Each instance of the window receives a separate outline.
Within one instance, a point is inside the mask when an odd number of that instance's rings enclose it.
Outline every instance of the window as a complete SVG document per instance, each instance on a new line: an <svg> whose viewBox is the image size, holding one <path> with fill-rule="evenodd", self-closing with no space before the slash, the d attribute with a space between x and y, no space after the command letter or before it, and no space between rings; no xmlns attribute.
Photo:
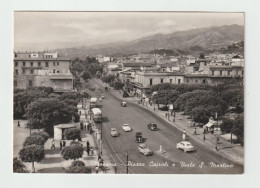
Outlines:
<svg viewBox="0 0 260 188"><path fill-rule="evenodd" d="M31 62L31 67L33 67L33 62Z"/></svg>
<svg viewBox="0 0 260 188"><path fill-rule="evenodd" d="M187 79L186 82L189 83L189 79Z"/></svg>
<svg viewBox="0 0 260 188"><path fill-rule="evenodd" d="M244 71L242 69L242 77L244 75Z"/></svg>
<svg viewBox="0 0 260 188"><path fill-rule="evenodd" d="M204 85L206 82L206 80L204 78L202 82L203 82Z"/></svg>
<svg viewBox="0 0 260 188"><path fill-rule="evenodd" d="M57 66L59 66L59 62L57 62Z"/></svg>
<svg viewBox="0 0 260 188"><path fill-rule="evenodd" d="M33 69L32 70L31 68L30 73L33 74Z"/></svg>
<svg viewBox="0 0 260 188"><path fill-rule="evenodd" d="M214 71L210 72L212 73L212 76L214 76Z"/></svg>
<svg viewBox="0 0 260 188"><path fill-rule="evenodd" d="M170 83L172 83L172 79L170 79Z"/></svg>
<svg viewBox="0 0 260 188"><path fill-rule="evenodd" d="M31 57L30 53L29 55L29 59Z"/></svg>
<svg viewBox="0 0 260 188"><path fill-rule="evenodd" d="M14 87L17 87L17 80L14 80Z"/></svg>
<svg viewBox="0 0 260 188"><path fill-rule="evenodd" d="M206 62L204 64L206 67Z"/></svg>
<svg viewBox="0 0 260 188"><path fill-rule="evenodd" d="M150 85L153 85L153 79L150 79Z"/></svg>
<svg viewBox="0 0 260 188"><path fill-rule="evenodd" d="M32 80L29 80L29 87L32 87L33 83L32 85Z"/></svg>
<svg viewBox="0 0 260 188"><path fill-rule="evenodd" d="M220 76L222 76L222 70L220 70Z"/></svg>
<svg viewBox="0 0 260 188"><path fill-rule="evenodd" d="M23 70L23 74L27 73L26 72L24 68Z"/></svg>
<svg viewBox="0 0 260 188"><path fill-rule="evenodd" d="M236 70L236 77L238 74L238 70Z"/></svg>
<svg viewBox="0 0 260 188"><path fill-rule="evenodd" d="M228 76L230 76L231 71L229 69L228 72Z"/></svg>
<svg viewBox="0 0 260 188"><path fill-rule="evenodd" d="M181 79L178 79L178 84L182 83L181 82Z"/></svg>
<svg viewBox="0 0 260 188"><path fill-rule="evenodd" d="M23 62L23 66L26 66L26 62Z"/></svg>
<svg viewBox="0 0 260 188"><path fill-rule="evenodd" d="M53 62L53 66L56 66L55 62Z"/></svg>
<svg viewBox="0 0 260 188"><path fill-rule="evenodd" d="M161 79L161 85L163 83L163 79Z"/></svg>
<svg viewBox="0 0 260 188"><path fill-rule="evenodd" d="M49 63L47 62L45 62L45 67L49 67Z"/></svg>
<svg viewBox="0 0 260 188"><path fill-rule="evenodd" d="M41 62L38 62L38 67L42 66L41 65Z"/></svg>
<svg viewBox="0 0 260 188"><path fill-rule="evenodd" d="M53 73L55 73L55 69L53 69Z"/></svg>
<svg viewBox="0 0 260 188"><path fill-rule="evenodd" d="M198 83L198 80L195 80L195 83Z"/></svg>
<svg viewBox="0 0 260 188"><path fill-rule="evenodd" d="M18 75L18 69L15 70L16 75Z"/></svg>
<svg viewBox="0 0 260 188"><path fill-rule="evenodd" d="M15 62L15 67L19 66L18 65L18 62Z"/></svg>

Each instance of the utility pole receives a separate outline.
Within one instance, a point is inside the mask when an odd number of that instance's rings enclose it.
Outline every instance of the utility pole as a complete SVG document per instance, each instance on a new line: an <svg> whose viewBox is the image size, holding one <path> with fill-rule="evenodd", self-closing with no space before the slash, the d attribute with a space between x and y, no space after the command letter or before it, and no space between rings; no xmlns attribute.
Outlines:
<svg viewBox="0 0 260 188"><path fill-rule="evenodd" d="M126 157L127 161L126 168L126 172L128 175L128 151Z"/></svg>
<svg viewBox="0 0 260 188"><path fill-rule="evenodd" d="M102 131L103 123L102 119L103 119L101 114L101 139L100 152L101 156L102 154Z"/></svg>

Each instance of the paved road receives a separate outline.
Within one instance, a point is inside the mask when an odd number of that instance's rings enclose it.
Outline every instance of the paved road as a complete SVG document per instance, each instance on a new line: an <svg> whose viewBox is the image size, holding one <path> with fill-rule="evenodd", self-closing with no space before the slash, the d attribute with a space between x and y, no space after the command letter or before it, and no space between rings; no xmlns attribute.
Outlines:
<svg viewBox="0 0 260 188"><path fill-rule="evenodd" d="M126 157L128 152L129 164L129 173L137 173L178 174L228 174L243 173L243 167L223 158L215 153L204 148L191 139L189 140L193 145L197 151L190 153L184 153L183 151L176 148L176 143L181 141L182 133L177 129L152 113L138 106L138 104L130 104L129 102L127 107L120 107L120 101L108 92L104 93L105 98L103 102L99 102L104 117L103 128L103 141L109 152L103 154L111 156L111 162L117 163L118 167L118 173L126 173ZM155 152L152 156L145 156L138 152L138 145L135 141L135 132L142 132L146 139L145 143ZM159 130L157 131L152 131L147 128L147 124L151 122L157 123ZM120 134L120 137L110 137L110 128L117 128ZM124 132L122 129L122 124L127 123L133 128L133 132ZM159 151L160 144L167 153L162 155ZM201 169L200 164L204 164Z"/></svg>

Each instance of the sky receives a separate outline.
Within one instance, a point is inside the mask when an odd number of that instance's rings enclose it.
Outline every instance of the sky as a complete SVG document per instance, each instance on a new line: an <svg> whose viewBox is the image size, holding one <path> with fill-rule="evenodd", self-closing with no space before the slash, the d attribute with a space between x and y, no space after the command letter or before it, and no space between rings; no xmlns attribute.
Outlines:
<svg viewBox="0 0 260 188"><path fill-rule="evenodd" d="M103 44L119 42L126 42L152 35L159 34L168 34L177 31L181 31L199 28L224 25L231 25L233 24L244 25L244 13L207 13L175 12L14 12L14 50L49 50L58 48L62 48L82 46L90 46L98 44Z"/></svg>

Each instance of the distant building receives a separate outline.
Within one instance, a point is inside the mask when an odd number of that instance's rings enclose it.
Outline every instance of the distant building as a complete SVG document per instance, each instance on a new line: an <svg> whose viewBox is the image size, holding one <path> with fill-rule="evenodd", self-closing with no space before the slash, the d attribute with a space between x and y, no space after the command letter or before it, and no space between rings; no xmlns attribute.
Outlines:
<svg viewBox="0 0 260 188"><path fill-rule="evenodd" d="M108 57L100 55L95 58L97 59L99 63L108 62L114 61L113 60L113 58L112 57Z"/></svg>
<svg viewBox="0 0 260 188"><path fill-rule="evenodd" d="M58 56L57 52L52 53L48 52L33 52L35 53L27 52L14 52L14 88L25 89L29 87L34 87L41 86L52 87L54 90L54 92L69 92L73 91L73 76L70 71L71 60L67 58L63 58Z"/></svg>

